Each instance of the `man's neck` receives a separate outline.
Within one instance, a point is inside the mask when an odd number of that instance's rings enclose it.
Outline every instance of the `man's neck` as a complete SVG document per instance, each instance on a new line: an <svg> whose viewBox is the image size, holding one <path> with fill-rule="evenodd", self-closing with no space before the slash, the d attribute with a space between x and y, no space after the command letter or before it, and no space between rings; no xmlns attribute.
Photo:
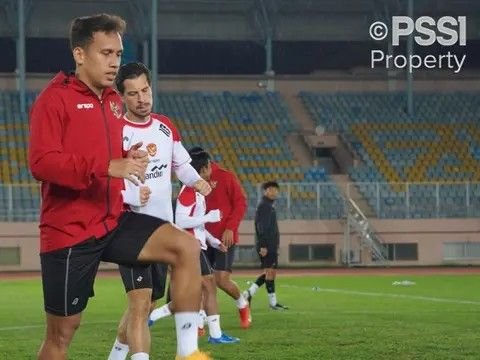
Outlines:
<svg viewBox="0 0 480 360"><path fill-rule="evenodd" d="M125 115L126 119L129 121L142 124L148 122L150 118L150 114L144 117L139 116L129 111L127 111Z"/></svg>
<svg viewBox="0 0 480 360"><path fill-rule="evenodd" d="M99 99L101 99L103 92L104 88L100 88L96 87L93 85L91 83L85 75L81 72L77 70L77 71L75 74L76 78L85 84L94 94L98 96Z"/></svg>

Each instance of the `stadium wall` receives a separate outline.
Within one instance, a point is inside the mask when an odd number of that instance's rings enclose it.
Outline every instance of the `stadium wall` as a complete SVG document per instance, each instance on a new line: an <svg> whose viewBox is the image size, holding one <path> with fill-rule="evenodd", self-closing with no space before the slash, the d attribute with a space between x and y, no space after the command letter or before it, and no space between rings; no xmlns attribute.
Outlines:
<svg viewBox="0 0 480 360"><path fill-rule="evenodd" d="M439 220L372 220L372 223L385 243L396 244L415 243L418 247L418 261L393 261L388 263L393 266L471 265L480 265L480 257L451 260L445 259L445 244L452 243L469 243L480 244L480 222L476 219L443 219ZM279 261L281 266L340 266L342 262L341 257L344 240L344 228L342 222L333 220L327 221L280 221L281 242L280 257ZM0 271L34 271L40 268L38 254L39 250L38 227L37 223L0 223ZM294 245L325 245L334 244L334 259L323 261L292 261L291 256L291 251ZM247 248L253 253L254 238L252 221L244 221L240 226L241 240L241 246ZM353 240L351 249L359 249L358 244ZM368 251L363 251L362 259L368 258ZM103 268L115 268L110 264L102 264ZM11 263L16 259L18 264ZM368 259L365 264L369 264Z"/></svg>
<svg viewBox="0 0 480 360"><path fill-rule="evenodd" d="M391 91L403 91L406 87L406 81L399 79L389 79L376 77L364 78L360 75L357 77L353 75L347 77L345 73L331 71L319 73L311 76L278 76L275 82L275 89L285 95L297 95L301 91L324 92L363 92L376 91L380 92ZM158 76L158 91L182 92L182 91L264 91L260 84L266 79L261 75L237 76ZM475 72L471 77L453 79L444 77L421 79L419 75L415 81L414 90L422 92L480 91L480 74ZM42 89L55 74L28 74L26 81L26 89L38 91ZM0 73L0 90L16 90L17 78L13 74Z"/></svg>

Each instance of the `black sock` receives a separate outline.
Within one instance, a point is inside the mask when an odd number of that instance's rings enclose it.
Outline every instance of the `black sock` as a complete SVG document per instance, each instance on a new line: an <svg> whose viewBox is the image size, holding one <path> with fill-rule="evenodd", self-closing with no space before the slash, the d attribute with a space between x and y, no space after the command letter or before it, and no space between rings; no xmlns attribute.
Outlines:
<svg viewBox="0 0 480 360"><path fill-rule="evenodd" d="M266 287L268 294L275 293L275 281L273 280L266 280L265 283L266 283Z"/></svg>
<svg viewBox="0 0 480 360"><path fill-rule="evenodd" d="M257 278L255 282L258 287L261 287L265 282L266 275L264 274L263 274Z"/></svg>

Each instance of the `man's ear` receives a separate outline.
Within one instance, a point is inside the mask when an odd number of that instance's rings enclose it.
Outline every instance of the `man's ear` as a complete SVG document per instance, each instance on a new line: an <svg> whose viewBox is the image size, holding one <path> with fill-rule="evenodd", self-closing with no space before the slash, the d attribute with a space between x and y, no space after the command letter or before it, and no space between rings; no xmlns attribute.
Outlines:
<svg viewBox="0 0 480 360"><path fill-rule="evenodd" d="M73 49L73 56L76 64L79 65L83 65L85 57L85 53L84 49L80 47L77 47Z"/></svg>

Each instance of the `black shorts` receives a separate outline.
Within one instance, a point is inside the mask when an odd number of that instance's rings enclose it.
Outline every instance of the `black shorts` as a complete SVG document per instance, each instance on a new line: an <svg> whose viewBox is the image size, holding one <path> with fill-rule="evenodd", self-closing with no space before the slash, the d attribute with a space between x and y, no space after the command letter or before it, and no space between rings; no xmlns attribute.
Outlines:
<svg viewBox="0 0 480 360"><path fill-rule="evenodd" d="M154 231L168 222L144 214L126 213L121 216L118 227L100 239L92 237L72 247L41 254L41 260L42 280L45 312L60 316L69 316L82 312L87 305L89 298L94 295L93 287L96 274L101 260L129 266L137 266L141 265L137 258L144 245Z"/></svg>
<svg viewBox="0 0 480 360"><path fill-rule="evenodd" d="M227 251L226 253L220 251L214 248L210 247L207 250L208 258L212 267L216 271L225 271L232 272L232 265L235 257L236 249L236 245L232 245Z"/></svg>
<svg viewBox="0 0 480 360"><path fill-rule="evenodd" d="M204 276L213 274L213 270L210 262L208 258L207 250L201 250L200 255L201 275Z"/></svg>
<svg viewBox="0 0 480 360"><path fill-rule="evenodd" d="M126 292L137 289L152 289L152 294L151 298L153 302L164 297L168 270L168 264L157 263L143 266L132 267L120 265L119 269Z"/></svg>
<svg viewBox="0 0 480 360"><path fill-rule="evenodd" d="M277 268L278 264L278 249L269 249L266 256L262 257L260 255L260 260L262 269Z"/></svg>

